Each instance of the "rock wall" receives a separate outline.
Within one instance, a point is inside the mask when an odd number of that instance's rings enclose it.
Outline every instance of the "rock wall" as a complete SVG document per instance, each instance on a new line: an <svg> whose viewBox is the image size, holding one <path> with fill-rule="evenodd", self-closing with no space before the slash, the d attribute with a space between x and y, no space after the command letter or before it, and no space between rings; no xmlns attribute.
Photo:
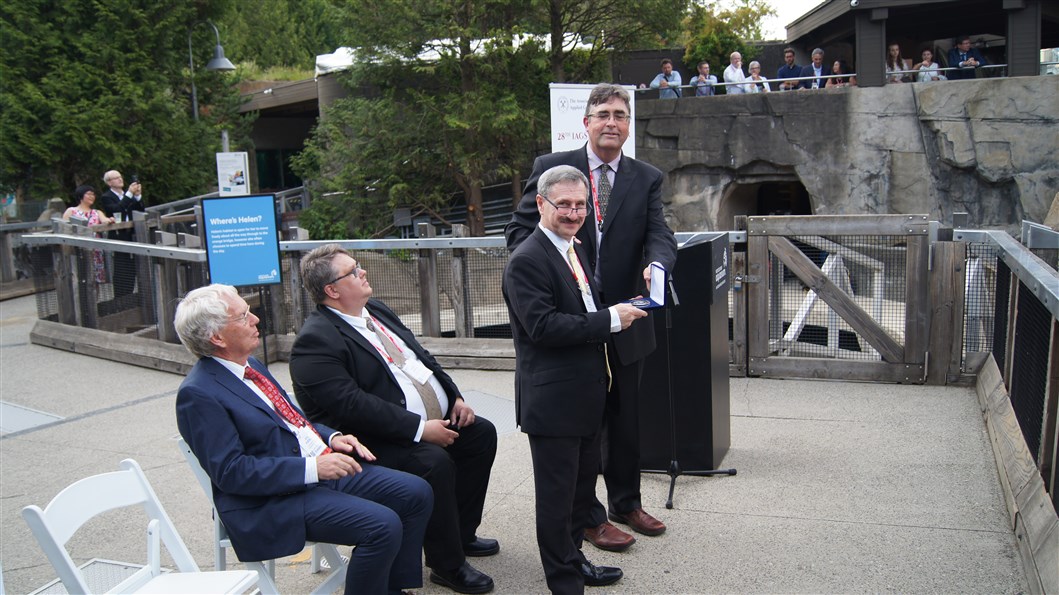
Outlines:
<svg viewBox="0 0 1059 595"><path fill-rule="evenodd" d="M733 214L757 214L753 189L767 182L800 182L807 190L813 214L927 213L941 222L951 222L953 212L968 212L972 225L1016 230L1022 220L1043 221L1059 188L1059 76L1042 76L892 85L879 88L854 88L636 102L638 157L660 168L667 175L664 196L669 222L676 231L731 229Z"/></svg>

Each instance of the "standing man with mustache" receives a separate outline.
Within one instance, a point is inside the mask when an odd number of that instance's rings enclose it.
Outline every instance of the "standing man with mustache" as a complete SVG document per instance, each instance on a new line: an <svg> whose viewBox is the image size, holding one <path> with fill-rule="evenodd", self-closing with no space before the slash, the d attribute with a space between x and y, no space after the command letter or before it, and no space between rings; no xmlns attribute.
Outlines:
<svg viewBox="0 0 1059 595"><path fill-rule="evenodd" d="M631 112L629 93L619 85L600 83L590 93L583 121L590 140L580 149L540 156L536 160L518 208L505 230L509 250L514 250L536 230L542 217L538 208L538 184L542 174L556 165L572 165L589 179L586 221L574 235L586 254L591 274L600 290L596 298L602 308L647 292L652 261L671 271L676 261L676 241L664 218L661 199L662 173L655 167L622 154L622 147L629 135ZM602 467L608 494L608 508L594 500L589 523L584 528L584 537L602 550L623 551L634 543L636 538L612 525L607 519L628 525L632 530L645 535L661 535L666 525L643 510L640 491L639 394L644 359L656 348L653 324L648 317L607 338L613 380L603 410Z"/></svg>
<svg viewBox="0 0 1059 595"><path fill-rule="evenodd" d="M617 582L624 575L619 568L593 565L581 551L583 529L590 521L600 457L600 427L607 396L608 372L607 339L647 313L623 302L602 310L597 302L598 289L582 263L588 258L573 238L585 221L589 193L587 177L571 165L559 165L544 172L538 179L537 204L541 222L526 241L513 252L503 277L503 292L511 320L516 354L516 421L529 438L533 466L537 541L548 586L552 593L583 593L585 585L604 586Z"/></svg>

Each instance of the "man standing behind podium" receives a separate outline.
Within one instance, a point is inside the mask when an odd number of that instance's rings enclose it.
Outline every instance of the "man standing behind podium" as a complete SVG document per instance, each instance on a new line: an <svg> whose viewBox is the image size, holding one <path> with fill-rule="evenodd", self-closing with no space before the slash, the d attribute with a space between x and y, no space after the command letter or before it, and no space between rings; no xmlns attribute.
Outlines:
<svg viewBox="0 0 1059 595"><path fill-rule="evenodd" d="M537 542L549 589L554 593L581 593L585 586L611 585L623 576L619 568L592 565L580 551L584 529L589 523L600 454L599 433L607 396L608 376L607 339L647 313L623 302L602 310L596 300L598 291L586 265L587 253L573 238L586 217L588 190L587 178L575 167L560 164L538 176L536 201L541 223L512 254L503 279L503 292L511 320L516 354L516 421L529 437L534 477Z"/></svg>
<svg viewBox="0 0 1059 595"><path fill-rule="evenodd" d="M657 168L622 154L622 147L629 135L631 112L629 94L622 86L603 83L590 92L583 121L589 138L587 145L577 150L538 156L517 211L505 230L509 250L514 250L534 232L541 218L537 205L538 181L545 171L557 165L572 165L588 177L591 195L585 224L576 232L600 291L596 297L603 307L645 293L652 261L671 271L676 259L676 241L662 213L661 188L664 176ZM608 494L608 508L595 500L584 536L599 548L618 552L628 548L636 539L608 522L608 517L644 535L658 535L665 531L665 524L642 510L640 482L639 390L644 360L656 347L653 325L649 317L608 338L613 379L606 403L601 441L603 472Z"/></svg>

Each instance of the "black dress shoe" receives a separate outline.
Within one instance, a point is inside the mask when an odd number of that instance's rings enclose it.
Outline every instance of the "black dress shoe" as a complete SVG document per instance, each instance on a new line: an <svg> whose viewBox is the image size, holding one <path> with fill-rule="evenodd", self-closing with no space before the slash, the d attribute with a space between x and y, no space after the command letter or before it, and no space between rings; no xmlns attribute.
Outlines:
<svg viewBox="0 0 1059 595"><path fill-rule="evenodd" d="M478 594L487 593L493 590L494 584L492 578L476 569L465 561L460 567L447 571L439 571L432 568L429 577L430 581L451 589L459 593L470 594Z"/></svg>
<svg viewBox="0 0 1059 595"><path fill-rule="evenodd" d="M494 539L482 538L476 537L474 541L463 544L463 551L466 556L475 557L483 557L496 555L501 550L498 541Z"/></svg>
<svg viewBox="0 0 1059 595"><path fill-rule="evenodd" d="M605 586L615 583L623 577L623 571L618 567L598 566L594 565L590 562L586 561L581 564L581 571L586 586Z"/></svg>

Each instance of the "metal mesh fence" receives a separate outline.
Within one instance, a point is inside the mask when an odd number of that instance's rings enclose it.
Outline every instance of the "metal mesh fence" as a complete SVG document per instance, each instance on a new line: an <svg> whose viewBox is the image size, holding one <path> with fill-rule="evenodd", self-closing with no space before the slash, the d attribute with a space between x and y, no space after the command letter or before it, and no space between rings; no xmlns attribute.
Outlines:
<svg viewBox="0 0 1059 595"><path fill-rule="evenodd" d="M963 349L964 355L971 352L987 352L993 347L994 319L996 307L997 249L990 244L969 243L967 249L967 255L965 263L965 287L964 338Z"/></svg>
<svg viewBox="0 0 1059 595"><path fill-rule="evenodd" d="M903 236L878 236L850 235L846 236L790 236L791 242L822 271L827 278L845 293L896 341L903 344L905 323L905 269L906 251ZM789 270L774 253L770 258L770 343L781 356L826 357L865 361L881 361L881 357L871 345L851 327L802 280Z"/></svg>
<svg viewBox="0 0 1059 595"><path fill-rule="evenodd" d="M1007 332L1009 321L1010 286L1011 276L1010 268L1000 259L996 259L996 269L994 321L994 327L992 351L995 360L1001 371L1006 370Z"/></svg>
<svg viewBox="0 0 1059 595"><path fill-rule="evenodd" d="M1035 248L1030 251L1032 252L1054 270L1059 270L1059 249L1053 249Z"/></svg>
<svg viewBox="0 0 1059 595"><path fill-rule="evenodd" d="M1034 461L1039 464L1040 450L1044 419L1046 388L1048 374L1049 340L1052 324L1052 317L1045 307L1025 284L1019 282L1016 302L1018 313L1015 325L1012 347L1012 367L1009 383L1010 400Z"/></svg>
<svg viewBox="0 0 1059 595"><path fill-rule="evenodd" d="M508 256L505 248L473 248L469 249L444 249L435 251L441 336L455 336L459 295L468 295L473 337L504 338L511 336L507 312L501 292L501 278ZM399 315L406 326L418 335L424 334L420 266L429 264L429 258L414 249L382 250L353 250L353 254L367 274L373 290L373 297L384 302ZM286 323L268 331L280 334L295 334L314 305L307 291L298 284L297 268L304 251L282 252L283 270L286 287L280 315L271 317ZM456 291L453 271L455 254L461 256L465 271L462 291Z"/></svg>

